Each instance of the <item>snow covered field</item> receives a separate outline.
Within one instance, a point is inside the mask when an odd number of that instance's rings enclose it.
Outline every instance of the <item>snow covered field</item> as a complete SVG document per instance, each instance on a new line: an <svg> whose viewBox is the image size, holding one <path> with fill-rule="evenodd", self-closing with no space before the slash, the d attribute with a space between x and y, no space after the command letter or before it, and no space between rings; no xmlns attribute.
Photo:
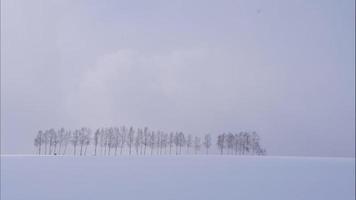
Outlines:
<svg viewBox="0 0 356 200"><path fill-rule="evenodd" d="M107 157L34 156L1 156L1 200L18 200L23 199L32 200L109 199L140 199L165 200L182 199L207 200L211 199L256 200L266 199L275 200L353 200L355 196L355 160L351 158L308 158L220 156L216 155L206 156L151 156L141 157L137 156Z"/></svg>

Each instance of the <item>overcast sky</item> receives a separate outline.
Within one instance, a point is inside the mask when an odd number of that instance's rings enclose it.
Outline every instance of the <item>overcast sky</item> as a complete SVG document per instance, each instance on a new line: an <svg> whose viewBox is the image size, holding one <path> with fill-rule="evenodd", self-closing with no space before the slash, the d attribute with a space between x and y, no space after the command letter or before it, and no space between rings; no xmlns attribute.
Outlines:
<svg viewBox="0 0 356 200"><path fill-rule="evenodd" d="M253 0L209 1L204 0L192 1L94 1L2 0L1 6L1 153L34 153L33 139L39 129L56 128L78 128L85 125L94 128L106 126L130 125L168 131L179 131L199 135L207 133L216 134L223 132L258 131L269 155L324 156L355 156L355 2L351 0L303 0L257 1Z"/></svg>

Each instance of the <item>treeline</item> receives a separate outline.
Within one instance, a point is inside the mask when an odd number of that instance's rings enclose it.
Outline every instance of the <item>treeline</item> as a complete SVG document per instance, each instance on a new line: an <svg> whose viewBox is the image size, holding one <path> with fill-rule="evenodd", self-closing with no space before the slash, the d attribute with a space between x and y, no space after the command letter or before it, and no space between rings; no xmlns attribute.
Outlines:
<svg viewBox="0 0 356 200"><path fill-rule="evenodd" d="M103 155L108 156L112 155L133 154L141 155L186 154L197 154L202 153L201 149L204 148L203 152L208 155L213 143L211 135L207 134L202 137L185 134L182 132L174 132L166 133L162 131L150 131L147 127L135 129L132 127L128 128L124 126L120 127L101 128L94 131L93 133L91 129L85 127L71 131L63 128L58 130L52 129L38 131L34 141L34 145L39 155L65 155L69 153L68 148L72 148L72 155L88 155L88 148L92 148L92 155ZM224 133L217 136L216 144L220 154L249 155L265 155L266 151L260 145L260 138L256 132L241 132L237 134L229 133Z"/></svg>

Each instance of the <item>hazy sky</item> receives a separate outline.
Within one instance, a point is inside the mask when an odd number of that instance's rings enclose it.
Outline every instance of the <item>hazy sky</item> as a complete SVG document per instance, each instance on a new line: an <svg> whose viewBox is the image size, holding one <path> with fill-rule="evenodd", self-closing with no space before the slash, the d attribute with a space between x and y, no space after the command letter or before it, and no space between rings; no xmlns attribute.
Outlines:
<svg viewBox="0 0 356 200"><path fill-rule="evenodd" d="M136 127L148 126L153 129L179 131L200 135L207 133L235 132L255 130L261 135L263 144L270 155L335 156L355 156L355 2L351 0L303 0L257 1L253 0L209 1L96 1L2 0L1 6L1 153L30 153L34 152L33 139L39 129L64 127L69 128L132 125Z"/></svg>

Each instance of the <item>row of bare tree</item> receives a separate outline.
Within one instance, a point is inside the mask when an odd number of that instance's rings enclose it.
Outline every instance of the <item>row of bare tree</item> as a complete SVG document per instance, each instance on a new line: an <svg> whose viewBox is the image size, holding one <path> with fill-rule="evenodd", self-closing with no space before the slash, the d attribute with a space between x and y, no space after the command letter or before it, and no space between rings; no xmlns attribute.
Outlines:
<svg viewBox="0 0 356 200"><path fill-rule="evenodd" d="M58 130L52 129L39 131L34 140L34 144L38 154L51 155L63 155L67 154L68 145L72 146L72 153L75 155L87 155L88 148L91 144L94 148L93 155L120 155L124 153L141 155L154 154L160 155L163 154L180 154L184 153L189 154L193 153L198 154L203 146L207 155L212 145L212 138L210 134L206 134L202 138L198 136L186 135L182 132L176 132L166 133L162 131L150 131L147 127L135 129L132 127L128 128L123 126L119 127L101 128L92 133L91 129L84 127L73 131L62 128ZM222 154L226 153L243 155L247 154L258 155L265 155L265 150L260 147L257 133L242 132L239 134L231 134L231 133L219 135L217 139L217 146Z"/></svg>

